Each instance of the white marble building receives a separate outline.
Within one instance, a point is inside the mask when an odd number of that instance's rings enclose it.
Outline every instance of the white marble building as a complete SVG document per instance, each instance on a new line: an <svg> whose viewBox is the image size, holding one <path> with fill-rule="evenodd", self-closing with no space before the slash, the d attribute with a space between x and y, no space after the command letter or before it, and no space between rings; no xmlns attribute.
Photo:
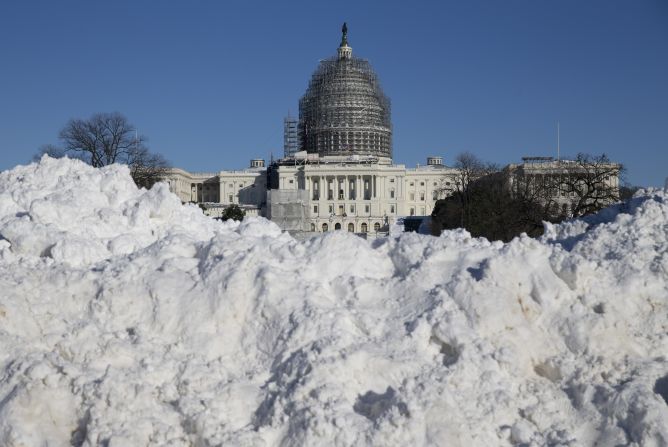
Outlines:
<svg viewBox="0 0 668 447"><path fill-rule="evenodd" d="M169 187L182 201L202 204L208 215L218 216L227 205L238 204L249 214L270 217L286 230L323 232L340 229L360 233L383 231L399 217L415 215L424 216L430 215L437 199L447 194L452 187L457 171L442 164L441 157L430 157L427 165L409 168L404 165L393 164L390 160L371 157L341 157L333 156L319 157L315 154L298 153L295 157L282 159L272 164L268 169L258 160L253 160L253 166L245 170L221 171L215 174L197 174L174 168L168 178ZM286 208L302 210L286 217ZM269 191L285 193L292 191L296 194L268 194Z"/></svg>
<svg viewBox="0 0 668 447"><path fill-rule="evenodd" d="M302 190L306 192L303 216L303 230L308 231L322 232L340 229L357 233L378 232L395 222L398 217L416 215L427 216L431 213L437 199L442 197L454 182L452 178L456 171L443 165L439 157L432 157L428 165L411 169L402 165L392 164L390 160L380 160L373 157L357 157L352 159L334 156L319 157L310 155L302 160L282 160L270 176L273 188L280 190ZM271 199L269 217L275 220L280 213L275 210L282 205ZM288 207L292 203L283 201Z"/></svg>

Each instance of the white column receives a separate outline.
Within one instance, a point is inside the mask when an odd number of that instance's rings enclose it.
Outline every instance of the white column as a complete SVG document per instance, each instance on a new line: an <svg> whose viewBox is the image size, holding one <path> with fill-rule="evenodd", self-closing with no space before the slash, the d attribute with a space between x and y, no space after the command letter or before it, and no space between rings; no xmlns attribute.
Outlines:
<svg viewBox="0 0 668 447"><path fill-rule="evenodd" d="M340 188L339 181L340 183L340 178L337 174L336 176L335 174L333 183L334 185L334 200L338 202L339 198L339 192ZM336 213L336 208L335 211Z"/></svg>
<svg viewBox="0 0 668 447"><path fill-rule="evenodd" d="M356 200L360 200L361 198L361 178L360 174L355 176Z"/></svg>

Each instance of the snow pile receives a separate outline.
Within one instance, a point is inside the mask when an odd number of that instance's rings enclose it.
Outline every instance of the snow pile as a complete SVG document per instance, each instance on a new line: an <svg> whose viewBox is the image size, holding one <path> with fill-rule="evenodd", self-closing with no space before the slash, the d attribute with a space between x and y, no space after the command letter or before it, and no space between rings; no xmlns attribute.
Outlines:
<svg viewBox="0 0 668 447"><path fill-rule="evenodd" d="M627 209L611 208L594 217L549 228L541 241L521 237L505 245L472 238L464 231L447 232L440 238L407 233L370 243L341 231L299 243L264 219L248 219L241 223L218 223L202 215L195 206L182 206L164 185L137 191L123 166L95 170L78 161L45 159L0 175L0 446L276 445L667 445L668 437L668 192L652 191L635 197Z"/></svg>

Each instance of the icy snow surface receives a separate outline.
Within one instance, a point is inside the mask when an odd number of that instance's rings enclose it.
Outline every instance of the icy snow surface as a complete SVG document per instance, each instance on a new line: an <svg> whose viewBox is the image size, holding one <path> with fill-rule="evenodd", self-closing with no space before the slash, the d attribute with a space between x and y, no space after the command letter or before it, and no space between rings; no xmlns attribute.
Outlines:
<svg viewBox="0 0 668 447"><path fill-rule="evenodd" d="M163 183L148 191L136 189L124 167L112 166L97 170L76 161L45 159L0 174L0 446L282 445L477 446L514 445L626 445L659 446L668 444L668 193L662 190L644 191L624 207L611 208L585 220L548 227L543 239L518 238L507 244L472 239L465 231L446 232L441 238L406 233L370 243L341 231L299 243L264 219L248 219L241 223L220 223L203 216L196 206L182 206Z"/></svg>

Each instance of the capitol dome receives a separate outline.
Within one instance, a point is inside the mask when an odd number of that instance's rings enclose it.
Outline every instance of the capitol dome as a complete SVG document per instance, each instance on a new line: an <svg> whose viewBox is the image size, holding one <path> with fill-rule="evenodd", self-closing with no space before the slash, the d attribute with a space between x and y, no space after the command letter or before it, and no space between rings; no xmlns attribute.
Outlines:
<svg viewBox="0 0 668 447"><path fill-rule="evenodd" d="M368 155L388 158L392 158L392 134L390 112L390 102L381 89L377 76L368 61L352 56L352 48L347 45L347 27L344 22L342 39L337 56L322 61L313 75L305 94L299 102L299 123L300 149L323 156L340 155Z"/></svg>

